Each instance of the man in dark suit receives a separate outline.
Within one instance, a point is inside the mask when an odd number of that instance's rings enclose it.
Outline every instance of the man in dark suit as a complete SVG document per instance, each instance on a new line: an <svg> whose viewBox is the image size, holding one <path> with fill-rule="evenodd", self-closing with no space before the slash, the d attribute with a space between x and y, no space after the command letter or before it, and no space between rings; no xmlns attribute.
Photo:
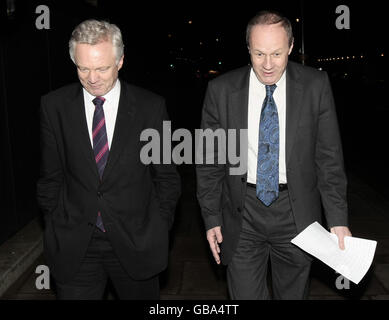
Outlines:
<svg viewBox="0 0 389 320"><path fill-rule="evenodd" d="M289 241L315 221L321 222L322 204L327 223L332 232L338 236L340 249L344 249L344 236L352 236L348 228L346 194L347 183L343 165L342 150L333 98L327 73L287 61L293 47L293 38L291 25L288 19L275 12L267 11L258 13L249 23L247 29L247 42L252 66L238 69L219 77L209 83L205 99L202 120L202 129L235 129L237 133L237 142L246 141L245 145L229 141L227 146L239 149L243 160L247 162L247 172L242 175L233 175L231 169L237 166L227 161L226 165L205 163L197 165L198 197L207 231L207 239L216 262L226 264L229 292L232 299L266 299L270 297L266 282L268 262L271 261L272 289L274 299L303 299L307 297L311 258ZM218 158L217 150L212 158L207 153L207 159Z"/></svg>
<svg viewBox="0 0 389 320"><path fill-rule="evenodd" d="M162 134L163 121L168 119L164 101L160 96L118 80L118 73L123 63L123 44L120 30L114 25L103 21L87 20L74 29L69 43L70 55L76 66L80 82L63 87L42 97L41 108L41 174L38 184L38 201L44 214L45 225L44 238L45 255L55 281L58 299L102 299L107 279L111 279L120 299L159 299L159 285L158 274L166 268L168 260L168 231L172 225L175 207L180 193L180 179L174 165L152 164L146 166L139 155L144 143L139 140L144 129L153 129Z"/></svg>

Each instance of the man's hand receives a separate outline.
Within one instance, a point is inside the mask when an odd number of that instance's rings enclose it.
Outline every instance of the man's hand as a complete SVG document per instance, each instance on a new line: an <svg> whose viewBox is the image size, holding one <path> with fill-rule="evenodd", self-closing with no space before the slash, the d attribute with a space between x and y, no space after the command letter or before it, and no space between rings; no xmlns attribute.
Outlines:
<svg viewBox="0 0 389 320"><path fill-rule="evenodd" d="M221 231L221 227L216 227L207 231L207 239L209 243L210 247L210 248L215 259L217 264L221 264L219 253L220 255L220 249L219 244L223 243L223 239Z"/></svg>
<svg viewBox="0 0 389 320"><path fill-rule="evenodd" d="M341 250L345 250L344 238L348 236L349 237L353 236L352 235L348 227L334 227L331 229L331 233L337 235L339 242L339 246Z"/></svg>

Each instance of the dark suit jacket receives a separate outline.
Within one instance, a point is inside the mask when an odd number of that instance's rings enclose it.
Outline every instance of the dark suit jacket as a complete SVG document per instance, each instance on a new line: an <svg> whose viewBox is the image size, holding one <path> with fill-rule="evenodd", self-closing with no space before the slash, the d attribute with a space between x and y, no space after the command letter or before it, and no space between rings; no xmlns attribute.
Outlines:
<svg viewBox="0 0 389 320"><path fill-rule="evenodd" d="M298 233L315 221L321 222L323 204L325 216L329 227L338 226L347 226L347 209L346 196L347 182L344 170L342 149L333 97L327 74L289 61L286 72L286 154L287 176L291 204ZM227 161L227 165L197 165L198 197L207 230L217 226L222 226L223 241L221 257L224 264L228 264L237 244L240 231L247 185L247 174L238 176L230 175L230 168L234 166ZM248 103L250 67L246 66L228 73L217 78L209 83L204 103L202 119L202 128L221 129L248 129Z"/></svg>
<svg viewBox="0 0 389 320"><path fill-rule="evenodd" d="M107 164L101 182L97 169L87 127L82 88L79 83L67 86L43 96L41 102L41 173L37 188L38 201L45 218L44 244L46 257L51 271L57 281L65 283L74 275L85 253L94 228L98 211L101 212L105 229L113 247L123 266L133 279L144 279L159 273L167 266L168 252L168 230L172 224L175 207L180 193L180 179L174 165L143 165L140 159L140 150L147 142L140 142L140 134L144 129L153 128L159 131L162 138L162 121L168 119L164 99L152 93L121 81L121 92L114 134Z"/></svg>

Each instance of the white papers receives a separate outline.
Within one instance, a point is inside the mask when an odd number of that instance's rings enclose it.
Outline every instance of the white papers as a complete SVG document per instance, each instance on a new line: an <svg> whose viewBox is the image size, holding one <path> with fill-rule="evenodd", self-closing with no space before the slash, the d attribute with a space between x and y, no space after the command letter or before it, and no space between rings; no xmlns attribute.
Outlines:
<svg viewBox="0 0 389 320"><path fill-rule="evenodd" d="M361 281L369 269L373 260L376 248L377 242L375 241L350 237L345 237L345 250L343 251L339 248L338 241L338 237L324 229L319 223L315 222L306 229L290 242L302 249L320 260L349 280L357 284Z"/></svg>

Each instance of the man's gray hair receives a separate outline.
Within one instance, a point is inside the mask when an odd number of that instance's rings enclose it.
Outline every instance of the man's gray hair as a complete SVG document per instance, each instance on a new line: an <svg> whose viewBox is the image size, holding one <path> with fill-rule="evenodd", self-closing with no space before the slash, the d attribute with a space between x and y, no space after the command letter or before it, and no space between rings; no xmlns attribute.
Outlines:
<svg viewBox="0 0 389 320"><path fill-rule="evenodd" d="M69 51L71 59L75 63L74 53L75 51L75 46L77 43L81 43L93 45L106 41L111 41L115 49L116 57L116 64L118 64L124 53L124 45L122 39L122 35L120 30L115 24L111 24L105 21L100 21L91 19L83 22L78 25L74 30L69 41Z"/></svg>
<svg viewBox="0 0 389 320"><path fill-rule="evenodd" d="M281 23L282 26L285 30L287 34L289 46L290 48L294 40L292 26L290 20L278 12L271 10L267 10L265 11L261 11L252 18L249 22L247 26L246 33L246 42L248 47L250 47L250 39L252 28L257 25L268 25Z"/></svg>

